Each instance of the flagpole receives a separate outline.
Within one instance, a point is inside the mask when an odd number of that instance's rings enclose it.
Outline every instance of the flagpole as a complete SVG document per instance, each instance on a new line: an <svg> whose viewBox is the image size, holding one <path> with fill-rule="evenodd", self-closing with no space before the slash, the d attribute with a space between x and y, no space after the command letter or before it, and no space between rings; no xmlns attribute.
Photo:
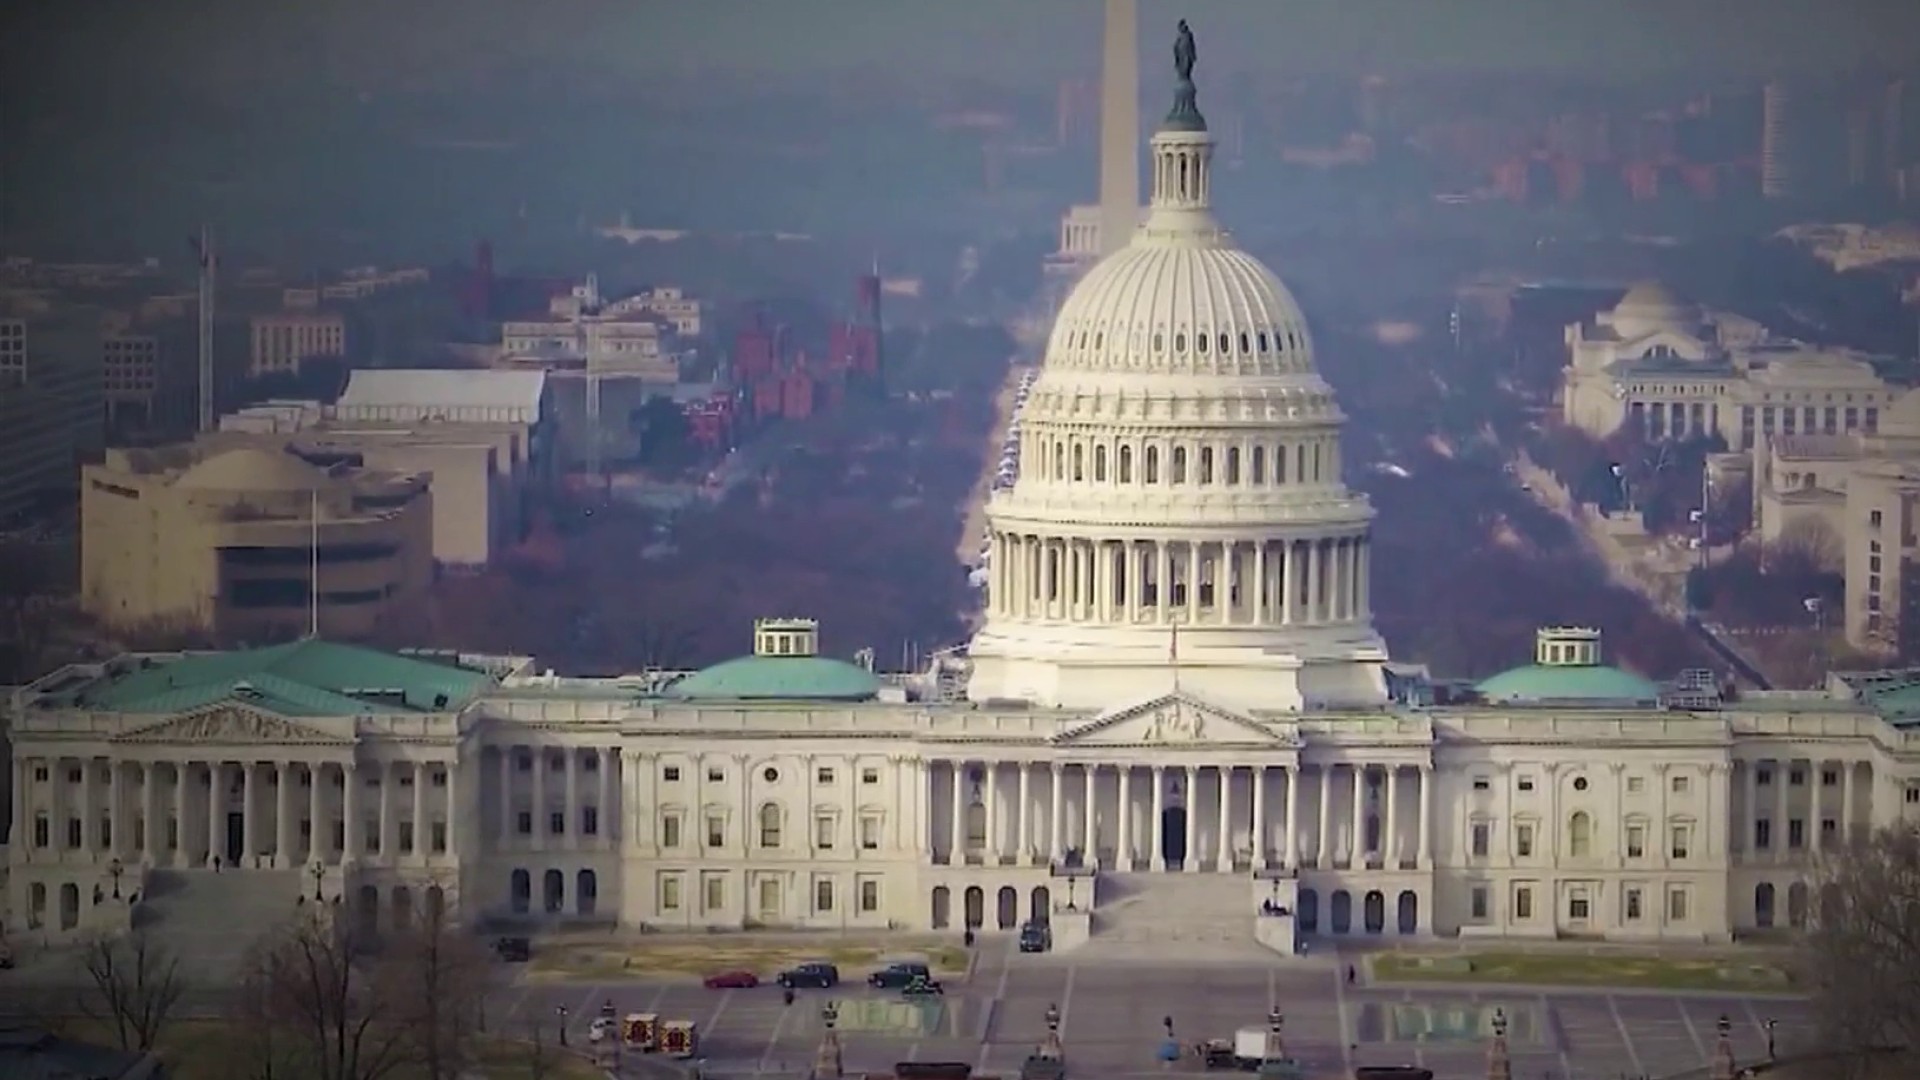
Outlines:
<svg viewBox="0 0 1920 1080"><path fill-rule="evenodd" d="M320 595L318 578L319 564L318 556L319 536L318 524L319 504L319 493L317 487L310 492L310 612L309 637L317 638L319 629L319 603Z"/></svg>
<svg viewBox="0 0 1920 1080"><path fill-rule="evenodd" d="M1180 624L1177 617L1170 623L1170 635L1169 658L1172 674L1173 688L1176 693L1180 690L1180 670L1178 652L1178 630Z"/></svg>

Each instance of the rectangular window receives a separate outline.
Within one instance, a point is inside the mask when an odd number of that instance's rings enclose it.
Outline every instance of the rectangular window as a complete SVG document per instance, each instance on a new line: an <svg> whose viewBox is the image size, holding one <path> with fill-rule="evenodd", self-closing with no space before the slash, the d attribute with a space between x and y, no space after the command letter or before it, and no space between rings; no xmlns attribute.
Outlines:
<svg viewBox="0 0 1920 1080"><path fill-rule="evenodd" d="M835 779L835 773L832 767L819 767L816 772L816 782L820 785L830 785L834 783Z"/></svg>
<svg viewBox="0 0 1920 1080"><path fill-rule="evenodd" d="M1642 917L1642 892L1640 888L1630 887L1625 890L1625 903L1624 908L1626 921L1639 921Z"/></svg>
<svg viewBox="0 0 1920 1080"><path fill-rule="evenodd" d="M1471 829L1471 856L1478 858L1484 858L1489 854L1490 840L1490 825L1485 822L1473 822Z"/></svg>
<svg viewBox="0 0 1920 1080"><path fill-rule="evenodd" d="M580 833L584 836L598 836L598 814L597 807L588 806L582 808Z"/></svg>
<svg viewBox="0 0 1920 1080"><path fill-rule="evenodd" d="M681 897L680 893L681 883L677 876L663 876L660 880L659 908L663 911L679 911L681 904Z"/></svg>
<svg viewBox="0 0 1920 1080"><path fill-rule="evenodd" d="M516 825L517 833L522 836L529 836L533 834L532 812L523 810L516 813Z"/></svg>
<svg viewBox="0 0 1920 1080"><path fill-rule="evenodd" d="M1490 778L1483 776L1477 776L1472 779L1472 786L1474 791L1490 791Z"/></svg>
<svg viewBox="0 0 1920 1080"><path fill-rule="evenodd" d="M681 820L678 814L664 816L660 821L661 831L661 844L662 848L676 849L681 846Z"/></svg>
<svg viewBox="0 0 1920 1080"><path fill-rule="evenodd" d="M1795 767L1789 770L1789 786L1804 786L1806 778L1805 770L1799 767Z"/></svg>
<svg viewBox="0 0 1920 1080"><path fill-rule="evenodd" d="M1530 886L1521 886L1515 889L1514 902L1514 915L1517 920L1526 920L1531 918L1532 914L1531 910L1532 890Z"/></svg>
<svg viewBox="0 0 1920 1080"><path fill-rule="evenodd" d="M1839 775L1837 770L1831 769L1823 769L1821 775L1821 784L1825 787L1831 787L1836 786L1839 782Z"/></svg>
<svg viewBox="0 0 1920 1080"><path fill-rule="evenodd" d="M718 814L711 814L706 819L706 847L711 848L719 848L725 846L725 817Z"/></svg>
<svg viewBox="0 0 1920 1080"><path fill-rule="evenodd" d="M401 853L411 854L415 852L414 837L414 823L410 821L399 822L399 849Z"/></svg>
<svg viewBox="0 0 1920 1080"><path fill-rule="evenodd" d="M1763 768L1756 771L1755 778L1755 786L1771 786L1773 779L1773 770Z"/></svg>
<svg viewBox="0 0 1920 1080"><path fill-rule="evenodd" d="M704 876L703 889L705 910L709 912L715 912L723 910L725 906L725 880L720 874L709 874Z"/></svg>
<svg viewBox="0 0 1920 1080"><path fill-rule="evenodd" d="M433 854L444 854L447 850L447 822L437 821L431 824L431 840Z"/></svg>
<svg viewBox="0 0 1920 1080"><path fill-rule="evenodd" d="M566 814L562 811L550 811L549 816L549 831L552 836L563 836L566 832Z"/></svg>
<svg viewBox="0 0 1920 1080"><path fill-rule="evenodd" d="M1805 843L1805 824L1803 820L1798 818L1788 820L1788 835L1787 840L1789 849L1801 849Z"/></svg>
<svg viewBox="0 0 1920 1080"><path fill-rule="evenodd" d="M111 850L113 845L111 819L103 817L99 823L99 848Z"/></svg>
<svg viewBox="0 0 1920 1080"><path fill-rule="evenodd" d="M664 782L672 783L681 781L681 771L679 767L675 766L665 766L662 771L662 778ZM675 886L677 892L677 881L673 881ZM674 879L668 879L670 882Z"/></svg>
<svg viewBox="0 0 1920 1080"><path fill-rule="evenodd" d="M707 781L713 783L724 783L724 770L718 767L710 767L707 771Z"/></svg>
<svg viewBox="0 0 1920 1080"><path fill-rule="evenodd" d="M516 767L518 771L525 772L531 772L534 758L529 754L521 754L516 759Z"/></svg>
<svg viewBox="0 0 1920 1080"><path fill-rule="evenodd" d="M1534 782L1532 777L1522 775L1517 781L1517 789L1522 792L1530 792L1534 790Z"/></svg>
<svg viewBox="0 0 1920 1080"><path fill-rule="evenodd" d="M1759 819L1754 822L1754 829L1755 849L1760 850L1769 849L1772 845L1772 836L1771 821L1767 819Z"/></svg>
<svg viewBox="0 0 1920 1080"><path fill-rule="evenodd" d="M66 846L71 849L77 849L81 847L83 839L82 823L79 818L69 818L67 822L67 841Z"/></svg>
<svg viewBox="0 0 1920 1080"><path fill-rule="evenodd" d="M1489 917L1489 889L1483 885L1476 885L1470 889L1470 919L1477 921L1486 921Z"/></svg>
<svg viewBox="0 0 1920 1080"><path fill-rule="evenodd" d="M1639 776L1632 776L1627 779L1627 792L1637 794L1642 792L1644 788L1644 778Z"/></svg>
<svg viewBox="0 0 1920 1080"><path fill-rule="evenodd" d="M1568 915L1570 920L1584 922L1590 918L1590 901L1588 893L1582 888L1576 888L1569 892Z"/></svg>
<svg viewBox="0 0 1920 1080"><path fill-rule="evenodd" d="M1688 897L1684 888L1674 887L1668 893L1668 916L1670 921L1677 922L1685 922L1688 917Z"/></svg>
<svg viewBox="0 0 1920 1080"><path fill-rule="evenodd" d="M816 850L829 851L834 848L835 818L830 814L821 814L815 819L814 833Z"/></svg>
<svg viewBox="0 0 1920 1080"><path fill-rule="evenodd" d="M816 881L815 886L815 910L822 913L831 912L834 906L834 884L832 880L823 878Z"/></svg>
<svg viewBox="0 0 1920 1080"><path fill-rule="evenodd" d="M1531 824L1519 824L1515 830L1515 854L1520 857L1531 857L1533 853L1534 829Z"/></svg>
<svg viewBox="0 0 1920 1080"><path fill-rule="evenodd" d="M1823 840L1830 838L1836 834L1837 830L1837 825L1835 820L1831 818L1822 818L1820 827Z"/></svg>
<svg viewBox="0 0 1920 1080"><path fill-rule="evenodd" d="M880 905L880 882L875 879L867 878L859 881L859 908L862 913L869 913L878 912Z"/></svg>
<svg viewBox="0 0 1920 1080"><path fill-rule="evenodd" d="M1640 825L1629 825L1626 830L1626 856L1635 860L1644 857L1645 837L1645 827Z"/></svg>
<svg viewBox="0 0 1920 1080"><path fill-rule="evenodd" d="M880 771L876 768L862 768L861 781L863 785L871 785L879 783Z"/></svg>
<svg viewBox="0 0 1920 1080"><path fill-rule="evenodd" d="M1671 778L1671 792L1678 794L1686 794L1689 788L1689 777L1682 775L1677 775Z"/></svg>
<svg viewBox="0 0 1920 1080"><path fill-rule="evenodd" d="M50 846L50 824L47 818L43 815L35 818L34 825L34 846L38 848L46 848Z"/></svg>
<svg viewBox="0 0 1920 1080"><path fill-rule="evenodd" d="M860 822L860 845L863 850L876 850L880 847L881 829L881 822L878 817L868 816L862 818Z"/></svg>
<svg viewBox="0 0 1920 1080"><path fill-rule="evenodd" d="M1688 859L1690 854L1690 828L1685 825L1672 826L1671 835L1671 858L1676 859Z"/></svg>

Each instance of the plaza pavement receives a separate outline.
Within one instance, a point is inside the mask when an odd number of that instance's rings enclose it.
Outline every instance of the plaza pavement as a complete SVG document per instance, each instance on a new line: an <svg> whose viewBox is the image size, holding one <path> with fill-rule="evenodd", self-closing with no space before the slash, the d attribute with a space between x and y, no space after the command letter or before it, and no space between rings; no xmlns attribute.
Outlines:
<svg viewBox="0 0 1920 1080"><path fill-rule="evenodd" d="M1264 1026L1269 1008L1281 1008L1290 1053L1315 1077L1349 1076L1354 1065L1418 1064L1448 1078L1483 1075L1487 1027L1495 1008L1507 1014L1515 1080L1615 1080L1622 1076L1666 1076L1707 1065L1721 1015L1729 1017L1737 1060L1744 1065L1764 1059L1766 1022L1773 1019L1777 1049L1784 1055L1806 1046L1810 1028L1806 1003L1784 996L1467 985L1374 986L1346 984L1343 965L1330 955L1304 960L1251 956L1233 963L1075 961L1072 955L1021 956L1001 940L984 942L970 978L949 980L945 1003L923 1009L902 1004L899 995L847 984L832 992L802 990L789 1008L776 987L714 992L692 982L638 979L622 983L523 984L501 991L488 1022L499 1035L524 1034L536 1017L551 1034L559 1006L568 1009L569 1043L584 1046L586 1026L609 997L620 1012L641 1011L699 1022L708 1080L786 1080L804 1075L822 1031L821 1005L836 1001L847 1071L883 1071L898 1061L966 1061L980 1072L1011 1076L1044 1035L1046 1008L1057 1004L1071 1076L1125 1080L1194 1071L1191 1057L1170 1071L1156 1059L1168 1016L1181 1043L1231 1036L1238 1026ZM651 1061L632 1075L659 1074L658 1062Z"/></svg>

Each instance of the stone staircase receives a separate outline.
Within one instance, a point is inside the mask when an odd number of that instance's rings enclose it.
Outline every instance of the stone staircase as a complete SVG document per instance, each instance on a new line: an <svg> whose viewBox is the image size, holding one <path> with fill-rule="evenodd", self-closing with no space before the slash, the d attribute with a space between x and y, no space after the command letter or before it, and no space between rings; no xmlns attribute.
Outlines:
<svg viewBox="0 0 1920 1080"><path fill-rule="evenodd" d="M1256 940L1254 929L1257 908L1248 878L1238 875L1169 873L1104 874L1100 876L1089 942L1075 950L1076 957L1122 960L1245 961L1267 952Z"/></svg>
<svg viewBox="0 0 1920 1080"><path fill-rule="evenodd" d="M235 975L248 949L262 936L296 913L303 882L299 870L154 870L148 874L144 896L133 921L172 951L201 983L222 981Z"/></svg>

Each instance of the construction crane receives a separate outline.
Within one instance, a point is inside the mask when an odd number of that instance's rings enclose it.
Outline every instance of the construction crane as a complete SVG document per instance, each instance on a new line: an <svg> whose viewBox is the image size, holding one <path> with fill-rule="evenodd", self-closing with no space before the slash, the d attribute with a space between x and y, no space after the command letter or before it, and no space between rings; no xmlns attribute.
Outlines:
<svg viewBox="0 0 1920 1080"><path fill-rule="evenodd" d="M199 236L188 240L195 254L198 272L198 430L203 433L212 431L216 425L214 387L214 313L217 265L210 227L203 224Z"/></svg>

